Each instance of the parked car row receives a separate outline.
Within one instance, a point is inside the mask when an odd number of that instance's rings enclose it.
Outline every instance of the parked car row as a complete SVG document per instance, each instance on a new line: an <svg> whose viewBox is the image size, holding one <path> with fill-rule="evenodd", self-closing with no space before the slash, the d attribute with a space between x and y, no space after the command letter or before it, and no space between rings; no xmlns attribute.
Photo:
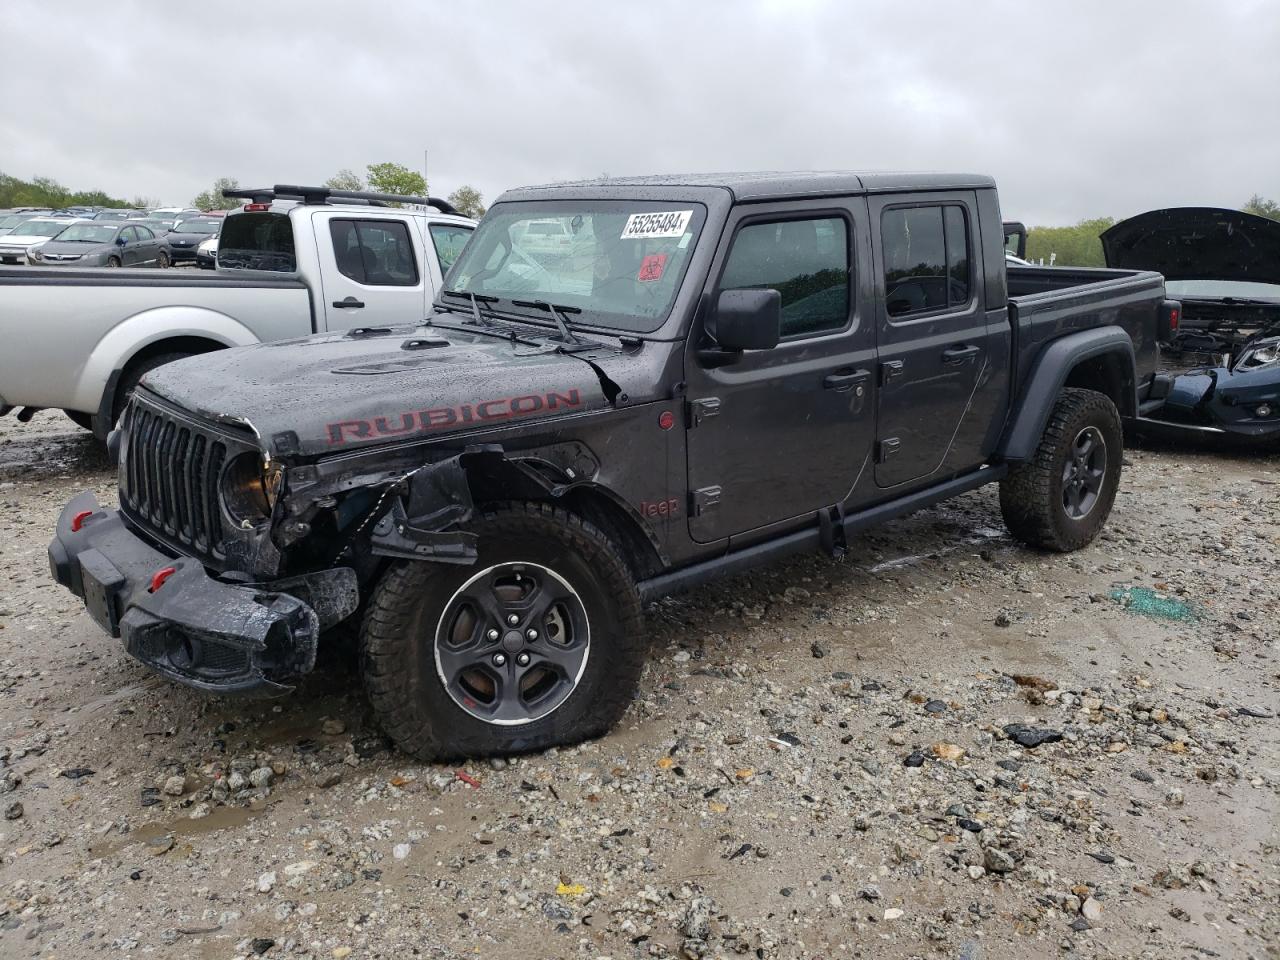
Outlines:
<svg viewBox="0 0 1280 960"><path fill-rule="evenodd" d="M216 238L224 219L225 210L210 216L199 211L162 208L151 211L101 210L90 216L74 216L17 212L0 218L0 263L46 266L114 267L131 266L164 268L176 263L196 262L198 248L204 241ZM211 253L207 258L213 266L213 257Z"/></svg>

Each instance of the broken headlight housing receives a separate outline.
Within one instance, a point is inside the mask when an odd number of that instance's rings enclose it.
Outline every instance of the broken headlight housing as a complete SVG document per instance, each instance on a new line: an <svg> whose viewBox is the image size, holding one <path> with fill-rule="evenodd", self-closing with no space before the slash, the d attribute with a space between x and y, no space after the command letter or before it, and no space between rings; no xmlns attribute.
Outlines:
<svg viewBox="0 0 1280 960"><path fill-rule="evenodd" d="M1280 363L1280 337L1270 337L1254 342L1242 352L1236 364L1235 370L1253 370L1274 365Z"/></svg>
<svg viewBox="0 0 1280 960"><path fill-rule="evenodd" d="M257 453L243 453L232 459L224 471L222 481L222 496L227 512L243 528L248 529L269 519L273 510L283 477L283 469L279 464L263 462Z"/></svg>

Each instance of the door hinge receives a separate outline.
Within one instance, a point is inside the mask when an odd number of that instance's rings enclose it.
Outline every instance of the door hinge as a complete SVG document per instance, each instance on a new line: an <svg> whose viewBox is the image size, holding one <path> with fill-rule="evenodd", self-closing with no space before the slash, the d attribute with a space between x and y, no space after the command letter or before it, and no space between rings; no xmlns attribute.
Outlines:
<svg viewBox="0 0 1280 960"><path fill-rule="evenodd" d="M887 461L899 451L900 447L900 440L897 438L888 438L877 442L876 452L876 463L883 463Z"/></svg>
<svg viewBox="0 0 1280 960"><path fill-rule="evenodd" d="M903 374L905 365L903 360L891 360L880 363L880 381L881 385L887 384Z"/></svg>
<svg viewBox="0 0 1280 960"><path fill-rule="evenodd" d="M721 487L717 485L702 488L691 491L689 497L689 516L700 516L719 505L721 494Z"/></svg>
<svg viewBox="0 0 1280 960"><path fill-rule="evenodd" d="M686 422L690 428L695 427L708 418L718 416L720 412L721 400L717 397L707 397L688 401Z"/></svg>

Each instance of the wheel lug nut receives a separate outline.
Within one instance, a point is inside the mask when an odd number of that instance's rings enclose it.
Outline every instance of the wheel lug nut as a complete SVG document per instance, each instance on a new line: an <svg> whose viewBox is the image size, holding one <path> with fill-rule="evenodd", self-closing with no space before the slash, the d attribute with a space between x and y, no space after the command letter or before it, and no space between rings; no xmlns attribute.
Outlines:
<svg viewBox="0 0 1280 960"><path fill-rule="evenodd" d="M506 662L506 657L503 653L498 653L493 655L492 661L495 666L502 667Z"/></svg>
<svg viewBox="0 0 1280 960"><path fill-rule="evenodd" d="M497 628L491 628L486 631L486 638L490 641L496 641L501 636Z"/></svg>
<svg viewBox="0 0 1280 960"><path fill-rule="evenodd" d="M528 666L531 660L529 654L522 652L517 656L517 663L521 666Z"/></svg>
<svg viewBox="0 0 1280 960"><path fill-rule="evenodd" d="M526 639L531 642L537 641L539 635L537 630L531 628L526 631Z"/></svg>
<svg viewBox="0 0 1280 960"><path fill-rule="evenodd" d="M516 626L519 621L519 617L514 613L508 615L507 619L507 623L511 626Z"/></svg>

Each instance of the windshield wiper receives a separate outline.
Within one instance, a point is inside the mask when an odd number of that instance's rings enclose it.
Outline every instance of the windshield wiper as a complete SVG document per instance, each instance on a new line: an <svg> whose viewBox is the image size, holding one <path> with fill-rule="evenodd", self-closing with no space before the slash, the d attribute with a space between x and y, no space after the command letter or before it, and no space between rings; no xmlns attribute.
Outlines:
<svg viewBox="0 0 1280 960"><path fill-rule="evenodd" d="M570 306L556 305L543 300L513 300L512 305L518 307L528 307L548 311L555 322L562 339L567 344L579 344L584 342L573 333L563 315L567 313L582 313L581 308Z"/></svg>
<svg viewBox="0 0 1280 960"><path fill-rule="evenodd" d="M478 294L468 291L461 291L447 290L442 292L442 296L469 300L474 318L474 322L481 326L492 327L496 325L492 315L487 317L483 314L479 305L481 303L496 303L500 299L495 296Z"/></svg>

